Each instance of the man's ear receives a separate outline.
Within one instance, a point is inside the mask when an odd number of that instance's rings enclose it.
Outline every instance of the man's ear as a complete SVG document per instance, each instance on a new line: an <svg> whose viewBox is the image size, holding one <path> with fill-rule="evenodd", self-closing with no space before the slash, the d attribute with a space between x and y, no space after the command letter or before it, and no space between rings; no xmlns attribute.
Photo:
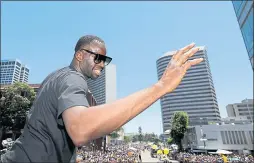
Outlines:
<svg viewBox="0 0 255 163"><path fill-rule="evenodd" d="M83 56L82 52L78 51L75 53L75 57L78 61L82 61L84 58L84 54Z"/></svg>

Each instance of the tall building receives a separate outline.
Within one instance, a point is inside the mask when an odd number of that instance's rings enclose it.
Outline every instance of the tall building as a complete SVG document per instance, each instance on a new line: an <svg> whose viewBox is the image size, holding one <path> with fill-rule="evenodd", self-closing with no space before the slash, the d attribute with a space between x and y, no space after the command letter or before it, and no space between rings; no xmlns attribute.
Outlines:
<svg viewBox="0 0 255 163"><path fill-rule="evenodd" d="M253 70L254 68L254 62L253 64L254 56L254 47L253 49L254 40L253 35L254 37L254 9L253 5L254 1L253 0L243 1L232 0L232 2L236 15L241 31L243 38L248 54Z"/></svg>
<svg viewBox="0 0 255 163"><path fill-rule="evenodd" d="M94 80L89 79L88 82L88 87L89 89L92 93L96 101L97 105L103 104L115 101L116 99L116 66L113 64L108 64L102 72L98 79Z"/></svg>
<svg viewBox="0 0 255 163"><path fill-rule="evenodd" d="M27 83L28 81L29 72L29 68L25 65L21 64L22 63L18 60L17 59L13 60L1 60L1 77L0 84L3 85L13 84L15 82L22 82Z"/></svg>
<svg viewBox="0 0 255 163"><path fill-rule="evenodd" d="M20 80L18 81L25 83L29 82L28 81L29 70L27 66L26 65L22 65L20 75Z"/></svg>
<svg viewBox="0 0 255 163"><path fill-rule="evenodd" d="M175 111L184 111L188 113L190 126L202 124L207 124L212 121L220 121L220 115L215 91L211 73L206 49L205 47L200 47L200 51L199 51L190 59L201 57L205 60L198 65L197 65L190 68L187 72L184 78L178 87L171 93L166 95L160 99L163 125L163 131L171 129L171 119ZM158 79L160 79L175 51L165 53L165 54L157 60L157 69Z"/></svg>
<svg viewBox="0 0 255 163"><path fill-rule="evenodd" d="M253 99L244 99L246 100L242 100L241 103L236 103L227 105L226 108L228 116L229 117L241 117L246 116L248 120L252 121L253 123L254 121L254 104Z"/></svg>

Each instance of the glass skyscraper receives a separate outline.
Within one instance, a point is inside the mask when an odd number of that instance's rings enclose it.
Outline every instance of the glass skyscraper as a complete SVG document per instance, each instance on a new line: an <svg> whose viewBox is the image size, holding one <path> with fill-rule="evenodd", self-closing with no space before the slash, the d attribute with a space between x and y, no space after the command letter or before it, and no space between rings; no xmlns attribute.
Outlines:
<svg viewBox="0 0 255 163"><path fill-rule="evenodd" d="M253 46L254 40L253 35L254 37L254 29L253 25L254 21L254 13L253 0L245 1L240 1L232 0L232 2L236 15L241 31L243 38L248 54L253 70L254 68L253 64L254 54L254 50Z"/></svg>

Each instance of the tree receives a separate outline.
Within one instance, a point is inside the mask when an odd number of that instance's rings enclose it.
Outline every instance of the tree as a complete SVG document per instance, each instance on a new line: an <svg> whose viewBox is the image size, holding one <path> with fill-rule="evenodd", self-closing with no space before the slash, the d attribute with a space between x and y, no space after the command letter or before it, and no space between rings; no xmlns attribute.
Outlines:
<svg viewBox="0 0 255 163"><path fill-rule="evenodd" d="M127 143L131 142L131 137L129 136L124 136L124 140L126 144Z"/></svg>
<svg viewBox="0 0 255 163"><path fill-rule="evenodd" d="M120 135L116 132L118 131L114 131L110 134L109 134L112 139L115 139L119 137Z"/></svg>
<svg viewBox="0 0 255 163"><path fill-rule="evenodd" d="M13 135L13 139L15 139L17 131L19 133L22 128L23 130L26 121L26 117L27 113L31 107L35 98L35 93L33 89L28 84L24 83L16 82L16 83L2 90L0 100L0 124L3 135L8 130L12 131ZM0 141L2 142L2 137L0 137Z"/></svg>
<svg viewBox="0 0 255 163"><path fill-rule="evenodd" d="M139 141L139 135L135 134L137 135L133 135L132 138L132 142L136 142Z"/></svg>
<svg viewBox="0 0 255 163"><path fill-rule="evenodd" d="M173 116L171 133L170 134L173 139L173 140L178 146L179 151L182 151L182 146L181 141L183 138L188 126L188 121L189 121L187 113L185 112L179 111L181 112L175 112Z"/></svg>
<svg viewBox="0 0 255 163"><path fill-rule="evenodd" d="M167 140L167 144L170 145L173 143L173 139L172 138L168 138Z"/></svg>
<svg viewBox="0 0 255 163"><path fill-rule="evenodd" d="M140 144L143 139L142 130L141 126L140 125L138 129L139 137L140 138L138 138L140 142Z"/></svg>
<svg viewBox="0 0 255 163"><path fill-rule="evenodd" d="M124 132L124 128L122 127L119 128L108 135L113 139L116 139L120 137L120 133L119 135L120 132Z"/></svg>

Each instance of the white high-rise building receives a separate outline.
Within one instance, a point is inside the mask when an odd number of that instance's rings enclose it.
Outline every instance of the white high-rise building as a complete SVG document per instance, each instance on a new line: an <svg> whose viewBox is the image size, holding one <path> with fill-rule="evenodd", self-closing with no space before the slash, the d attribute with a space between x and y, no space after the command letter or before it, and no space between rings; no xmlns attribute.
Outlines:
<svg viewBox="0 0 255 163"><path fill-rule="evenodd" d="M1 60L1 79L0 84L3 85L7 85L12 84L16 82L22 82L27 83L28 81L29 72L29 68L25 65L22 65L20 61L16 59L14 60Z"/></svg>
<svg viewBox="0 0 255 163"><path fill-rule="evenodd" d="M96 101L97 105L103 104L115 101L117 97L116 94L117 89L116 80L116 67L114 64L110 64L105 67L105 68L102 72L102 74L97 78L99 79L93 80L89 79L88 82L88 87L89 89L92 93Z"/></svg>
<svg viewBox="0 0 255 163"><path fill-rule="evenodd" d="M22 65L20 75L20 80L19 81L24 83L28 83L28 79L29 71L28 67L26 65Z"/></svg>
<svg viewBox="0 0 255 163"><path fill-rule="evenodd" d="M248 120L252 121L253 123L254 121L254 104L253 99L244 99L246 100L242 100L241 103L236 103L227 105L226 107L227 113L229 117L239 117L246 116Z"/></svg>
<svg viewBox="0 0 255 163"><path fill-rule="evenodd" d="M219 110L215 91L212 77L208 60L206 48L204 47L200 47L200 50L189 59L199 58L200 57L204 58L204 61L197 65L190 68L187 72L184 78L179 86L171 93L166 95L160 99L163 125L163 131L171 129L171 119L175 111L183 111L188 113L190 126L203 124L207 124L211 121L217 122L221 119ZM175 51L165 53L165 54L157 60L157 69L158 79L160 79Z"/></svg>

